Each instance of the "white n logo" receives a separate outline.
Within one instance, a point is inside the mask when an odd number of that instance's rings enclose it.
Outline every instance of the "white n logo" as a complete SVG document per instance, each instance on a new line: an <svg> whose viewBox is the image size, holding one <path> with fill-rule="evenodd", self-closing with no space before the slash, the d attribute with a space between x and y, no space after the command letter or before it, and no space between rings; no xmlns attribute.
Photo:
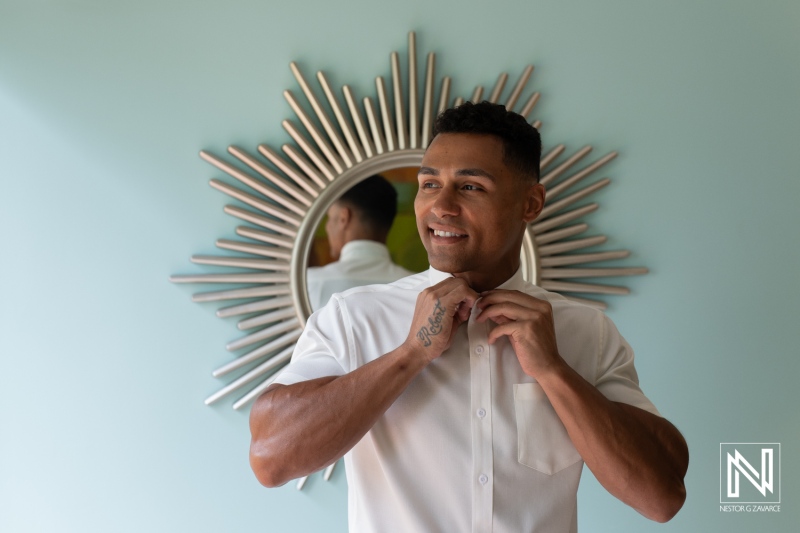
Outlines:
<svg viewBox="0 0 800 533"><path fill-rule="evenodd" d="M734 456L727 452L727 493L728 497L739 497L739 477L740 473L744 475L757 490L765 497L767 489L773 494L773 449L769 448L761 448L761 474L740 454L738 450L734 449Z"/></svg>

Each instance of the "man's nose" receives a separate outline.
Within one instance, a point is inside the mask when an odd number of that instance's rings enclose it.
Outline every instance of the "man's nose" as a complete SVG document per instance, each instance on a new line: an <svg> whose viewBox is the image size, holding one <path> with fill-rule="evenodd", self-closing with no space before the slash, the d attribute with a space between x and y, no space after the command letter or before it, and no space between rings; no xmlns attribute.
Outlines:
<svg viewBox="0 0 800 533"><path fill-rule="evenodd" d="M439 218L458 216L460 209L456 198L457 192L448 187L443 187L436 196L432 209L433 214Z"/></svg>

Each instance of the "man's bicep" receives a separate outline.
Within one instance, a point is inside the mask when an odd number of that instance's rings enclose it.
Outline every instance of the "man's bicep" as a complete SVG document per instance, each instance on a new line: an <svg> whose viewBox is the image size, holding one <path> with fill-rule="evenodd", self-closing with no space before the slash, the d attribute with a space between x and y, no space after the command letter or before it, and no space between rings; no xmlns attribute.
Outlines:
<svg viewBox="0 0 800 533"><path fill-rule="evenodd" d="M663 417L641 408L622 402L612 402L628 414L649 427L659 425L661 420L666 421Z"/></svg>
<svg viewBox="0 0 800 533"><path fill-rule="evenodd" d="M688 468L688 446L683 436L677 428L668 420L658 415L631 405L619 402L614 402L618 407L645 427L663 445L682 471L681 475L685 475Z"/></svg>

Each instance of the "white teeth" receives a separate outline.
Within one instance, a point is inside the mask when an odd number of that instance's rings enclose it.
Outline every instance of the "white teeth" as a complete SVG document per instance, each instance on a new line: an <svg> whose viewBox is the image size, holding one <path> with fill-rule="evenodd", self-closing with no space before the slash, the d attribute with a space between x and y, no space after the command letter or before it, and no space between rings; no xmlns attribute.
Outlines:
<svg viewBox="0 0 800 533"><path fill-rule="evenodd" d="M433 231L435 236L446 237L462 237L465 235L462 235L458 234L434 229Z"/></svg>

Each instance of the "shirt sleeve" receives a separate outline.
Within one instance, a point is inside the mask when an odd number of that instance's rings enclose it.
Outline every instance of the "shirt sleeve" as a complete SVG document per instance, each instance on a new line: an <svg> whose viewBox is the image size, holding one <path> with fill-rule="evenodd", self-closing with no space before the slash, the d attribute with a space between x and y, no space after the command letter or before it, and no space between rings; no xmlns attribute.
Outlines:
<svg viewBox="0 0 800 533"><path fill-rule="evenodd" d="M661 416L657 409L644 394L639 386L638 376L634 364L634 354L632 348L621 335L614 324L605 314L601 313L602 319L598 362L595 385L602 394L612 401L623 403L637 407L656 415Z"/></svg>
<svg viewBox="0 0 800 533"><path fill-rule="evenodd" d="M274 381L274 383L289 385L303 381L330 376L341 376L350 371L350 344L346 326L345 312L338 298L333 298L326 306L311 315L297 343L290 362Z"/></svg>

